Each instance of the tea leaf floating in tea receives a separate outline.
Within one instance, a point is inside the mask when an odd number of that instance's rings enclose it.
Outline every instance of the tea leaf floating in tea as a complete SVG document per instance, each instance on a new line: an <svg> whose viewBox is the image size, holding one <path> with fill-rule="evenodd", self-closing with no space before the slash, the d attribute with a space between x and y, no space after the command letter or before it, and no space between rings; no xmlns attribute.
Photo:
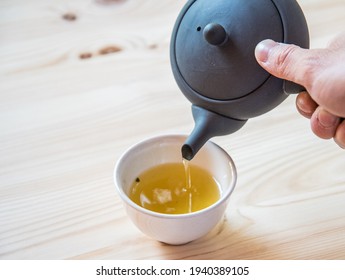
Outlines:
<svg viewBox="0 0 345 280"><path fill-rule="evenodd" d="M166 189L155 188L154 190L153 188L153 193L154 201L156 201L160 204L164 204L172 201L172 195L170 190Z"/></svg>

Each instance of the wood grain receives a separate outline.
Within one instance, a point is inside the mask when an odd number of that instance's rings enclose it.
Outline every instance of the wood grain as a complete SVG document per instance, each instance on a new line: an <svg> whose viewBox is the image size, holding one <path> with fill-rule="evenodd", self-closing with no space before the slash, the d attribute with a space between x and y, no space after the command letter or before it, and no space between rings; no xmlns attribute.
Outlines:
<svg viewBox="0 0 345 280"><path fill-rule="evenodd" d="M213 139L231 154L237 166L239 179L224 220L208 236L184 246L168 246L145 237L130 222L115 191L111 175L116 161L126 148L144 138L160 134L189 132L193 125L190 106L175 84L169 65L169 44L171 31L177 15L185 2L181 0L65 1L51 1L35 0L28 2L16 0L2 0L0 4L0 147L0 259L345 259L345 154L333 142L318 139L310 130L308 121L296 112L293 96L271 112L252 120L235 135ZM329 40L345 28L345 2L341 0L299 0L309 23L312 47L325 47Z"/></svg>

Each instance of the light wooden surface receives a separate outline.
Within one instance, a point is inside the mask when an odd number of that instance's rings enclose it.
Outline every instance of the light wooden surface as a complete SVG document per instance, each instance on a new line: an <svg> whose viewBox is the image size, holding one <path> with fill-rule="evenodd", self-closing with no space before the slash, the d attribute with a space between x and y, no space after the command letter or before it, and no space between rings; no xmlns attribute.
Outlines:
<svg viewBox="0 0 345 280"><path fill-rule="evenodd" d="M112 174L116 160L127 147L145 138L159 134L188 133L193 125L189 103L179 91L171 73L169 59L169 43L172 26L185 0L107 0L100 1L35 0L31 1L1 0L0 5L0 204L0 259L345 259L345 153L331 141L320 140L310 132L309 122L297 113L292 96L279 107L265 115L252 120L236 134L213 139L231 154L237 166L239 179L223 222L207 236L184 246L168 246L150 239L137 230L126 215L113 185ZM313 47L323 47L336 34L345 29L345 0L300 0L309 24Z"/></svg>

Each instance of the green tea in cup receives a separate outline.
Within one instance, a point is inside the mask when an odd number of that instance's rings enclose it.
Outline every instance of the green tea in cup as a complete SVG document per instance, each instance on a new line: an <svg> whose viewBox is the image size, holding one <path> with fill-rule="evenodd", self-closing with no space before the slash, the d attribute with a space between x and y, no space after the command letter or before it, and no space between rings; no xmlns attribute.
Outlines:
<svg viewBox="0 0 345 280"><path fill-rule="evenodd" d="M182 214L194 212L208 207L216 202L220 197L220 189L219 185L215 179L207 170L192 164L185 160L183 163L166 163L155 166L145 171L136 178L132 184L129 194L129 198L137 204L142 207L152 211L167 214Z"/></svg>

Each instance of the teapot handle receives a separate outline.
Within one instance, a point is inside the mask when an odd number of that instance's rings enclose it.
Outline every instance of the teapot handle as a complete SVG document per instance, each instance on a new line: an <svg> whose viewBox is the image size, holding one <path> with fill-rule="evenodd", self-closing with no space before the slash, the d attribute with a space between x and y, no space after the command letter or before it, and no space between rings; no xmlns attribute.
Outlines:
<svg viewBox="0 0 345 280"><path fill-rule="evenodd" d="M301 92L306 91L305 87L303 87L303 86L290 81L285 80L283 84L283 89L286 94L297 94Z"/></svg>

